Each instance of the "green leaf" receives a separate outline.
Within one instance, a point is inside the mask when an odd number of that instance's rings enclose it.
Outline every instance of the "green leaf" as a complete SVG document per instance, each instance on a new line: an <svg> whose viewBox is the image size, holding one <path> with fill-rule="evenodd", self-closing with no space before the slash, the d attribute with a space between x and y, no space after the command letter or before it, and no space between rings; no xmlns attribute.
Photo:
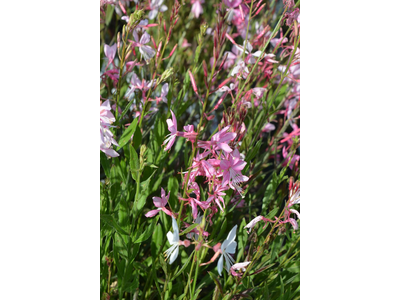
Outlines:
<svg viewBox="0 0 400 300"><path fill-rule="evenodd" d="M135 129L133 139L133 144L136 150L137 149L140 147L142 139L142 135L140 127L136 127L136 131Z"/></svg>
<svg viewBox="0 0 400 300"><path fill-rule="evenodd" d="M180 235L183 235L190 232L192 230L198 226L200 225L196 223L195 223L193 224L187 228L182 232L181 231Z"/></svg>
<svg viewBox="0 0 400 300"><path fill-rule="evenodd" d="M113 16L114 9L114 5L107 5L106 11L106 15L105 24L108 26Z"/></svg>
<svg viewBox="0 0 400 300"><path fill-rule="evenodd" d="M139 159L136 150L130 145L129 144L130 160L130 168L132 177L135 181L139 180L137 178L140 166L139 165Z"/></svg>
<svg viewBox="0 0 400 300"><path fill-rule="evenodd" d="M129 141L131 137L135 132L137 125L138 120L136 117L134 120L129 126L123 133L118 143L119 144L119 148L118 146L117 151L126 145Z"/></svg>
<svg viewBox="0 0 400 300"><path fill-rule="evenodd" d="M148 179L140 183L140 193L138 199L135 199L135 208L136 212L140 212L144 206L149 193L150 193L150 184L152 176L155 174L156 170L150 175L150 176Z"/></svg>
<svg viewBox="0 0 400 300"><path fill-rule="evenodd" d="M179 271L172 277L171 282L176 278L184 271L191 261L191 257L192 257L195 251L192 251L191 255L189 257L185 263Z"/></svg>
<svg viewBox="0 0 400 300"><path fill-rule="evenodd" d="M111 215L107 215L101 214L100 217L101 221L102 221L110 226L115 229L118 233L126 235L129 235L126 231L121 228Z"/></svg>
<svg viewBox="0 0 400 300"><path fill-rule="evenodd" d="M259 140L254 147L251 147L251 149L246 156L245 160L248 164L259 152L259 150L261 146L262 142L262 140Z"/></svg>
<svg viewBox="0 0 400 300"><path fill-rule="evenodd" d="M154 233L152 237L151 246L151 251L153 259L154 260L156 259L157 255L162 249L160 249L163 245L162 246L163 236L163 232L160 224L157 224L155 227Z"/></svg>
<svg viewBox="0 0 400 300"><path fill-rule="evenodd" d="M168 201L172 209L177 209L178 199L177 197L179 189L179 183L177 178L172 176L173 177L169 177L168 182L168 190L171 194L170 195L169 201Z"/></svg>
<svg viewBox="0 0 400 300"><path fill-rule="evenodd" d="M109 160L103 152L100 152L100 161L104 171L108 179L109 177L110 179L110 164Z"/></svg>
<svg viewBox="0 0 400 300"><path fill-rule="evenodd" d="M218 277L214 274L212 272L208 271L208 273L218 288L220 293L223 294L223 291L222 286L218 279Z"/></svg>
<svg viewBox="0 0 400 300"><path fill-rule="evenodd" d="M151 224L151 225L146 228L145 232L144 232L133 242L136 243L140 243L147 240L154 232L154 228L159 218L159 216L155 217L157 218L154 218Z"/></svg>
<svg viewBox="0 0 400 300"><path fill-rule="evenodd" d="M122 113L118 116L118 120L121 120L123 117L127 112L132 105L135 100L135 98L133 98L127 105Z"/></svg>

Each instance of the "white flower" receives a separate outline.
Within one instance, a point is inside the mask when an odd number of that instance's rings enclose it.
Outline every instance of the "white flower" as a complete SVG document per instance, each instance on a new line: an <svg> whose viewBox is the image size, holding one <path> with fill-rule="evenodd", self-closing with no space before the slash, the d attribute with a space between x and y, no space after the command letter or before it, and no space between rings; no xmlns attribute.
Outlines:
<svg viewBox="0 0 400 300"><path fill-rule="evenodd" d="M252 52L253 48L251 44L248 41L246 45L246 50L244 51L248 56L250 53L250 57L248 61L249 64L254 64L257 60L257 58L261 56L261 59L267 58L267 61L271 63L278 63L278 61L274 60L275 56L275 54L266 54L259 50L253 53ZM243 52L245 43L245 40L243 43L243 46L238 45L236 46L240 52Z"/></svg>
<svg viewBox="0 0 400 300"><path fill-rule="evenodd" d="M179 252L179 244L180 246L181 242L179 239L179 231L177 223L174 217L172 217L172 220L173 234L170 230L167 234L167 237L171 247L165 251L166 259L170 258L169 264L171 264L175 261L178 256Z"/></svg>
<svg viewBox="0 0 400 300"><path fill-rule="evenodd" d="M133 36L136 43L135 44L139 49L139 51L143 57L146 61L147 63L156 53L156 51L146 44L150 42L150 35L146 32L139 38L139 37L136 31L133 31Z"/></svg>
<svg viewBox="0 0 400 300"><path fill-rule="evenodd" d="M168 101L166 97L168 95L169 87L168 83L165 83L162 87L161 93L161 97L163 102L168 103Z"/></svg>
<svg viewBox="0 0 400 300"><path fill-rule="evenodd" d="M244 228L248 228L249 230L246 232L250 233L252 228L254 227L256 223L264 219L263 218L262 216L257 216L257 217L250 221Z"/></svg>
<svg viewBox="0 0 400 300"><path fill-rule="evenodd" d="M236 76L234 75L239 74L238 78L242 78L246 79L249 73L249 70L245 64L246 63L242 60L239 60L237 64L233 69L231 73L231 76Z"/></svg>
<svg viewBox="0 0 400 300"><path fill-rule="evenodd" d="M158 12L163 12L167 10L168 10L167 6L161 4L165 1L163 0L152 0L150 4L150 8L151 10L149 14L149 19L151 20L155 18L157 16Z"/></svg>
<svg viewBox="0 0 400 300"><path fill-rule="evenodd" d="M229 255L235 253L237 244L235 240L236 236L236 232L237 226L236 224L229 233L227 238L222 244L220 250L221 254L222 254L218 262L218 271L220 276L222 275L223 263L225 257L226 265L226 269L228 273L231 267L234 263L234 262L233 258Z"/></svg>
<svg viewBox="0 0 400 300"><path fill-rule="evenodd" d="M231 83L229 87L227 86L223 86L216 91L217 92L230 92L236 88L237 84L238 83Z"/></svg>

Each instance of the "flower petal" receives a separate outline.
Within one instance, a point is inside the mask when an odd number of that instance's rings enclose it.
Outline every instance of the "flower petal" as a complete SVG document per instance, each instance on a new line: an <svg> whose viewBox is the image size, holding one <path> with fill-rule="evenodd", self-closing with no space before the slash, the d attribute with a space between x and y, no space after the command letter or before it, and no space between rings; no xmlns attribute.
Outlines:
<svg viewBox="0 0 400 300"><path fill-rule="evenodd" d="M223 264L223 256L222 254L218 262L218 272L220 276L222 276Z"/></svg>
<svg viewBox="0 0 400 300"><path fill-rule="evenodd" d="M176 248L172 253L170 257L170 259L169 264L171 264L175 261L178 256L179 252L179 246L176 246Z"/></svg>

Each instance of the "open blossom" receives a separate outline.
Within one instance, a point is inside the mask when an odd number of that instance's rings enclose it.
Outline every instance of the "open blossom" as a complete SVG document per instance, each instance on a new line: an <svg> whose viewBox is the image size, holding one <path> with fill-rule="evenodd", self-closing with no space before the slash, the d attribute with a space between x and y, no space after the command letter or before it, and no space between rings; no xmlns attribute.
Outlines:
<svg viewBox="0 0 400 300"><path fill-rule="evenodd" d="M133 72L132 73L130 81L130 89L129 87L125 95L128 99L129 100L133 99L134 95L133 91L134 92L137 89L141 90L144 98L145 93L153 86L153 80L149 81L147 81L144 79L140 80L137 75Z"/></svg>
<svg viewBox="0 0 400 300"><path fill-rule="evenodd" d="M279 44L281 48L283 44L289 41L288 40L285 36L284 38L277 38L271 39L271 41L270 42L273 47L277 47L275 46Z"/></svg>
<svg viewBox="0 0 400 300"><path fill-rule="evenodd" d="M206 201L200 201L200 189L197 183L192 181L188 187L194 191L191 192L197 196L193 197L189 196L189 198L178 198L182 201L187 201L190 206L191 205L193 218L195 219L197 218L198 210L197 206L200 206L201 209L204 210L208 208L210 203Z"/></svg>
<svg viewBox="0 0 400 300"><path fill-rule="evenodd" d="M224 211L225 205L223 198L226 194L222 192L228 189L230 188L227 186L225 186L225 187L218 184L217 183L214 187L214 192L212 193L208 193L209 195L209 199L208 197L207 202L211 202L213 199L222 211ZM221 205L222 202L222 207Z"/></svg>
<svg viewBox="0 0 400 300"><path fill-rule="evenodd" d="M181 245L185 245L183 246L187 247L191 244L188 240L182 241L179 240L179 231L177 223L174 217L172 217L172 220L173 234L170 230L167 234L168 242L170 243L171 247L165 251L165 253L166 259L170 258L169 263L170 264L171 264L175 261L178 256L179 252L179 246Z"/></svg>
<svg viewBox="0 0 400 300"><path fill-rule="evenodd" d="M166 139L163 143L162 145L168 144L167 145L164 150L169 150L172 146L174 143L177 136L184 137L188 139L189 141L194 142L196 138L197 134L194 130L194 126L192 125L188 125L184 126L184 128L185 132L179 132L177 129L177 123L176 118L172 110L171 109L172 119L167 119L168 130L172 133L168 134Z"/></svg>
<svg viewBox="0 0 400 300"><path fill-rule="evenodd" d="M187 140L192 142L193 143L194 143L197 136L197 132L194 131L194 125L188 125L184 126L184 131L182 135L182 136L186 138Z"/></svg>
<svg viewBox="0 0 400 300"><path fill-rule="evenodd" d="M231 267L234 263L234 260L230 254L234 254L235 253L237 244L235 240L236 236L236 232L237 226L236 224L229 233L227 239L223 242L219 251L222 254L218 262L218 272L220 276L222 276L223 264L224 259L225 261L225 267L228 273Z"/></svg>
<svg viewBox="0 0 400 300"><path fill-rule="evenodd" d="M291 207L296 204L300 204L300 183L296 182L292 188L290 190L289 195L289 199L287 203L287 207L284 215L285 219L286 220L282 222L285 223L289 222L292 226L294 230L298 230L298 224L296 220L290 217L291 213L294 213L300 220L300 213L296 210L292 208Z"/></svg>
<svg viewBox="0 0 400 300"><path fill-rule="evenodd" d="M115 120L115 118L111 112L111 107L109 101L109 99L100 105L100 150L110 157L116 157L120 155L117 152L111 148L113 144L114 145L119 146L117 142L114 140L113 135L109 128Z"/></svg>
<svg viewBox="0 0 400 300"><path fill-rule="evenodd" d="M274 124L270 123L268 123L263 127L262 132L270 132L274 130L276 129L274 128L276 128Z"/></svg>
<svg viewBox="0 0 400 300"><path fill-rule="evenodd" d="M199 141L197 145L201 148L215 151L216 150L223 150L227 153L231 153L232 149L229 147L228 143L235 139L235 138L237 134L233 132L226 132L229 130L230 126L226 126L220 131L215 134L211 137L211 141Z"/></svg>
<svg viewBox="0 0 400 300"><path fill-rule="evenodd" d="M233 265L230 269L232 275L234 276L241 277L241 273L245 273L247 266L252 262L250 261L247 262L237 263ZM235 272L235 270L237 270L240 272Z"/></svg>
<svg viewBox="0 0 400 300"><path fill-rule="evenodd" d="M224 186L228 184L231 188L237 190L242 196L242 188L238 185L242 182L246 182L249 178L241 174L241 172L247 163L240 159L240 155L239 150L235 149L232 154L228 155L227 159L222 159L220 163L221 170L224 170L223 175L222 185Z"/></svg>
<svg viewBox="0 0 400 300"><path fill-rule="evenodd" d="M264 219L264 217L262 216L257 216L257 217L250 221L244 228L246 228L249 230L246 232L250 233L252 228L256 225L255 224Z"/></svg>
<svg viewBox="0 0 400 300"><path fill-rule="evenodd" d="M223 66L225 70L226 69L232 67L235 63L236 59L239 55L239 53L238 49L236 45L233 45L231 53L230 51L226 51L224 54L224 58L226 54L227 56L226 60ZM212 62L211 65L213 65Z"/></svg>
<svg viewBox="0 0 400 300"><path fill-rule="evenodd" d="M241 4L242 0L223 0L223 3L228 7L227 20L229 22L231 22L238 10L240 14L240 12L239 9L233 9L239 6Z"/></svg>
<svg viewBox="0 0 400 300"><path fill-rule="evenodd" d="M176 138L177 135L178 137L177 125L177 121L175 116L172 110L171 109L172 119L167 119L168 130L171 132L167 137L165 141L164 141L162 145L168 144L167 145L165 148L165 151L170 149L174 143Z"/></svg>
<svg viewBox="0 0 400 300"><path fill-rule="evenodd" d="M113 44L112 46L105 44L104 48L104 52L106 56L108 59L108 65L112 63L115 57L115 56L117 49L117 44Z"/></svg>
<svg viewBox="0 0 400 300"><path fill-rule="evenodd" d="M192 6L191 11L197 19L203 12L203 9L201 5L201 4L205 2L205 0L191 0L191 2Z"/></svg>
<svg viewBox="0 0 400 300"><path fill-rule="evenodd" d="M237 83L230 83L229 87L227 86L223 86L216 91L217 92L227 92L231 93L237 86Z"/></svg>
<svg viewBox="0 0 400 300"><path fill-rule="evenodd" d="M254 64L257 60L257 58L261 57L261 59L265 59L264 58L268 61L266 62L274 63L278 63L278 61L274 60L275 56L275 54L266 54L259 50L253 53L252 52L253 48L251 44L248 41L247 43L243 42L243 46L240 46L236 45L238 51L242 52L244 51L246 55L247 53L248 58L246 58L246 61L251 64ZM244 50L244 47L246 43L246 50Z"/></svg>
<svg viewBox="0 0 400 300"><path fill-rule="evenodd" d="M169 191L167 196L165 196L165 192L163 188L161 188L161 198L159 197L153 197L153 202L156 207L158 207L158 209L149 211L149 212L144 215L147 217L153 217L158 214L161 210L165 212L167 214L171 216L173 216L173 213L167 209L165 207L168 202L170 194L170 192Z"/></svg>
<svg viewBox="0 0 400 300"><path fill-rule="evenodd" d="M139 51L142 55L146 62L150 60L156 53L156 51L146 44L150 42L150 35L146 32L145 31L139 40L138 32L134 30L133 32L133 36L135 41L133 42L134 46L139 48Z"/></svg>
<svg viewBox="0 0 400 300"><path fill-rule="evenodd" d="M161 101L165 102L163 103L168 103L168 99L165 97L168 95L169 87L168 83L166 83L162 86L161 93L160 97L156 97L157 104Z"/></svg>
<svg viewBox="0 0 400 300"><path fill-rule="evenodd" d="M234 75L238 74L237 76L240 80L243 76L244 79L246 79L250 72L245 63L243 60L239 60L236 65L233 69L231 73L231 76L236 76Z"/></svg>
<svg viewBox="0 0 400 300"><path fill-rule="evenodd" d="M287 166L289 162L289 167L291 169L293 169L295 162L300 161L300 156L296 154L288 154L286 147L284 146L282 150L282 155L285 160L282 164L283 166ZM290 164L289 161L289 159L290 160Z"/></svg>
<svg viewBox="0 0 400 300"><path fill-rule="evenodd" d="M151 20L155 18L157 16L158 12L163 12L169 9L167 7L166 5L163 5L164 0L151 0L150 6L149 9L151 10L149 14L149 19Z"/></svg>

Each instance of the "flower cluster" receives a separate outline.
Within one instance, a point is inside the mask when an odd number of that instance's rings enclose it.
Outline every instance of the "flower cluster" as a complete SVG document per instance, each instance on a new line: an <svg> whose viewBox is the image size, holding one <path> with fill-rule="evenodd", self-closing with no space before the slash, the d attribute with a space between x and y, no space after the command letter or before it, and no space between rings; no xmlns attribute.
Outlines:
<svg viewBox="0 0 400 300"><path fill-rule="evenodd" d="M112 144L119 146L117 142L113 139L113 134L110 129L111 125L115 120L115 118L112 113L110 104L108 100L103 103L100 103L100 150L110 157L116 157L120 155L116 151L112 149Z"/></svg>

